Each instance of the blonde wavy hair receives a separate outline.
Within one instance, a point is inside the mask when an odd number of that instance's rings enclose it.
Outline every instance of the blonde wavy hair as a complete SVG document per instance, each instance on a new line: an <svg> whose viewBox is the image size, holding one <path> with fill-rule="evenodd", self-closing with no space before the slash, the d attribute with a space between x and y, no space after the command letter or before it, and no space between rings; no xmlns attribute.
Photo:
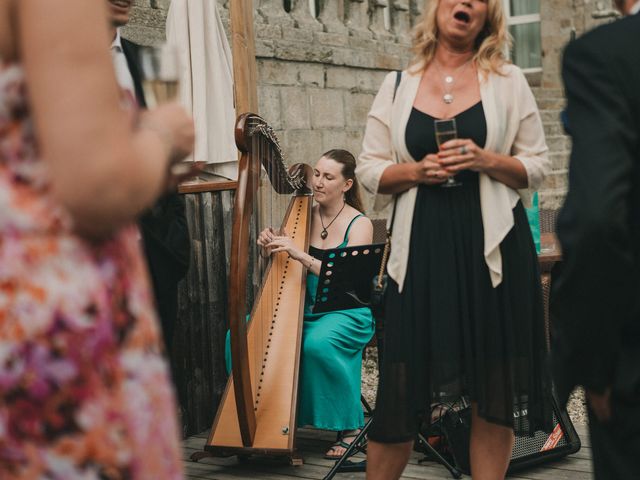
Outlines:
<svg viewBox="0 0 640 480"><path fill-rule="evenodd" d="M478 36L474 45L475 51L474 60L479 70L485 74L493 72L501 75L501 67L508 62L506 55L510 48L512 43L511 37L508 31L506 19L501 0L488 0L488 7L486 24ZM438 42L437 10L441 0L429 0L413 31L413 51L415 55L409 67L415 67L420 63L424 69L433 60Z"/></svg>

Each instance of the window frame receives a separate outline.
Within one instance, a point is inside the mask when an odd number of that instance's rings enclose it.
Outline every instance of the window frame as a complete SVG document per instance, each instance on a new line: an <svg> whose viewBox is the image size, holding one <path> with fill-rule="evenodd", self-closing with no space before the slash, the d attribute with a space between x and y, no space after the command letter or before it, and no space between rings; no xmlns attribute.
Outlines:
<svg viewBox="0 0 640 480"><path fill-rule="evenodd" d="M507 28L508 28L514 25L519 25L539 23L541 27L541 14L539 13L520 15L511 15L511 0L503 0L503 5L507 22ZM537 73L543 71L542 64L540 67L526 68L522 69L524 73ZM508 54L511 60L511 50ZM542 60L542 51L540 52ZM540 49L542 50L542 44Z"/></svg>

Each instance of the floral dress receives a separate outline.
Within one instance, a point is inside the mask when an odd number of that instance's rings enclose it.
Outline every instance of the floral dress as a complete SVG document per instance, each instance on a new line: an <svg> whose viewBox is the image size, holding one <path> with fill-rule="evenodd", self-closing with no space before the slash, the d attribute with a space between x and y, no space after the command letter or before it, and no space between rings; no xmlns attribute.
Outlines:
<svg viewBox="0 0 640 480"><path fill-rule="evenodd" d="M92 245L72 233L70 217L50 194L46 163L39 158L32 127L21 66L0 63L0 476L1 480L24 479L70 480L77 479L182 479L175 404L166 365L161 353L159 333L146 271L135 225L124 228L107 241Z"/></svg>

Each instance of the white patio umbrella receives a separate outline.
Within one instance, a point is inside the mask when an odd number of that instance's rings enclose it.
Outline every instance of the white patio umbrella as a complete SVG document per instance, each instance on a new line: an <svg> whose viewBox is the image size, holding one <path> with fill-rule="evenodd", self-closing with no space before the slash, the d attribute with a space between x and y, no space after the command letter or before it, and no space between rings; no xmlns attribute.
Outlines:
<svg viewBox="0 0 640 480"><path fill-rule="evenodd" d="M216 0L172 0L169 8L166 25L167 44L175 45L180 53L182 72L180 80L181 100L186 109L192 113L194 119L196 132L196 141L193 159L208 162L207 170L211 172L233 180L237 179L237 152L234 140L234 126L236 116L233 103L233 90L232 55L217 8Z"/></svg>

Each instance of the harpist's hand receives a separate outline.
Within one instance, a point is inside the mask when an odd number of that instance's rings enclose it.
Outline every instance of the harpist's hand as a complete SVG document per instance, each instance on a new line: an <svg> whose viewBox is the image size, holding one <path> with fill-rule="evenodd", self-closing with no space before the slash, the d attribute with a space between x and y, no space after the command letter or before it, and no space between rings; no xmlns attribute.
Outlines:
<svg viewBox="0 0 640 480"><path fill-rule="evenodd" d="M261 252L264 256L268 256L271 254L271 250L268 246L273 240L277 235L276 231L272 227L268 227L260 232L258 236L257 243L261 248L262 246Z"/></svg>
<svg viewBox="0 0 640 480"><path fill-rule="evenodd" d="M285 230L282 235L278 235L274 236L271 242L265 246L270 249L271 253L283 252L287 252L292 258L296 260L300 260L302 253L295 245L292 239L288 235Z"/></svg>

